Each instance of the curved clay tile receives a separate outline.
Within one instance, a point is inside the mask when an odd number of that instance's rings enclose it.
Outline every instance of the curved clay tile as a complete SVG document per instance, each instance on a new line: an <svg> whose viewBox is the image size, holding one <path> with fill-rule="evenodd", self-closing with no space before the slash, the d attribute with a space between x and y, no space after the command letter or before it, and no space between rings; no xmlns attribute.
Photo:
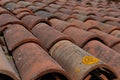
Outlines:
<svg viewBox="0 0 120 80"><path fill-rule="evenodd" d="M107 24L96 21L90 20L86 21L85 23L92 25L90 26L95 26L100 29L100 30L104 32L109 33L115 30L120 30L120 28L116 26L114 26Z"/></svg>
<svg viewBox="0 0 120 80"><path fill-rule="evenodd" d="M55 16L59 17L61 20L65 20L69 18L71 16L66 14L65 14L61 12L55 12L55 14L54 12Z"/></svg>
<svg viewBox="0 0 120 80"><path fill-rule="evenodd" d="M58 19L53 18L53 19L48 20L50 21L53 28L61 32L62 32L67 28L71 26L73 26L69 23Z"/></svg>
<svg viewBox="0 0 120 80"><path fill-rule="evenodd" d="M15 17L9 14L1 14L0 17L0 27L10 24L19 24L24 25L22 22Z"/></svg>
<svg viewBox="0 0 120 80"><path fill-rule="evenodd" d="M0 8L0 14L7 14L5 13L11 14L9 11L1 7Z"/></svg>
<svg viewBox="0 0 120 80"><path fill-rule="evenodd" d="M55 9L58 9L62 7L61 5L54 4L50 4L49 6Z"/></svg>
<svg viewBox="0 0 120 80"><path fill-rule="evenodd" d="M118 22L112 21L108 21L104 23L109 24L111 25L120 27L120 23Z"/></svg>
<svg viewBox="0 0 120 80"><path fill-rule="evenodd" d="M4 52L3 51L1 45L0 47L0 79L3 80L20 80L18 73L15 71L7 59Z"/></svg>
<svg viewBox="0 0 120 80"><path fill-rule="evenodd" d="M18 14L22 13L23 12L30 12L28 13L33 14L32 11L27 8L19 8L17 9L16 9L13 11L12 12L17 15Z"/></svg>
<svg viewBox="0 0 120 80"><path fill-rule="evenodd" d="M53 13L57 12L57 9L55 9L50 7L46 7L43 9L45 9L51 13Z"/></svg>
<svg viewBox="0 0 120 80"><path fill-rule="evenodd" d="M0 5L4 6L6 4L11 2L15 2L11 0L0 0Z"/></svg>
<svg viewBox="0 0 120 80"><path fill-rule="evenodd" d="M88 30L93 29L98 29L98 30L100 29L95 26L91 26L91 24L82 22L82 21L75 19L72 18L66 21L72 24L70 25L74 25L81 29L88 31Z"/></svg>
<svg viewBox="0 0 120 80"><path fill-rule="evenodd" d="M90 41L85 45L83 49L90 53L104 62L108 64L108 65L113 67L118 74L119 76L120 74L120 68L119 70L120 63L116 61L119 61L120 57L119 59L120 55L120 54L110 48L106 46L100 42L96 40L91 40L93 41Z"/></svg>
<svg viewBox="0 0 120 80"><path fill-rule="evenodd" d="M19 19L23 19L22 18L28 15L33 15L31 13L27 12L22 12L18 14L15 16Z"/></svg>
<svg viewBox="0 0 120 80"><path fill-rule="evenodd" d="M54 79L57 80L54 78L58 77L59 80L71 80L67 75L64 69L56 62L49 56L47 52L43 51L45 50L43 49L38 45L34 43L27 43L25 44L24 44L20 46L15 50L13 52L13 57L15 61L17 67L19 71L20 75L22 79L23 80L37 80L42 79L42 80L46 79L45 80L49 79L54 80Z"/></svg>
<svg viewBox="0 0 120 80"><path fill-rule="evenodd" d="M111 79L115 79L117 75L111 72L110 72L111 71L112 71L115 72L98 59L94 57L77 46L71 42L67 40L63 40L58 42L50 49L50 51L49 52L52 57L68 72L72 78L74 80L84 80L84 79L87 75L91 73L91 74L93 73L94 75L94 69L95 70L97 70L97 69L102 72L102 68L103 69L103 73L105 69L105 74L106 73L108 74L106 75L113 76ZM95 72L96 74L100 74L97 72ZM110 79L110 78L109 76L108 79ZM106 69L109 69L107 70L106 72ZM108 70L111 70L109 71ZM109 74L110 73L112 74Z"/></svg>
<svg viewBox="0 0 120 80"><path fill-rule="evenodd" d="M92 32L96 34L100 39L102 39L103 42L108 46L112 48L117 51L118 52L120 52L119 50L120 48L120 38L118 38L116 37L103 32L95 29L93 29L89 31ZM113 47L114 47L115 48L113 48Z"/></svg>
<svg viewBox="0 0 120 80"><path fill-rule="evenodd" d="M25 43L29 42L33 42L37 43L41 45L41 44L37 38L32 35L32 33L31 33L22 26L17 24L12 24L14 25L9 26L9 28L5 30L4 35L7 45L9 50L11 51L17 47Z"/></svg>
<svg viewBox="0 0 120 80"><path fill-rule="evenodd" d="M48 25L44 23L40 23L36 25L31 31L43 44L48 50L56 43L59 41L64 40L70 40L72 39L67 36L52 28Z"/></svg>
<svg viewBox="0 0 120 80"><path fill-rule="evenodd" d="M41 10L39 10L33 13L37 16L41 16L40 17L48 19L49 18L53 16L55 16L55 15L49 12Z"/></svg>
<svg viewBox="0 0 120 80"><path fill-rule="evenodd" d="M87 42L93 39L96 39L97 38L96 34L94 34L90 32L84 31L84 30L73 27L68 27L70 28L65 29L63 33L67 35L73 39L79 47L83 47Z"/></svg>
<svg viewBox="0 0 120 80"><path fill-rule="evenodd" d="M17 1L16 8L27 8L25 7L29 6L33 4L30 2L23 1L19 1L18 3Z"/></svg>
<svg viewBox="0 0 120 80"><path fill-rule="evenodd" d="M110 34L119 38L120 38L120 30L115 30L110 33Z"/></svg>
<svg viewBox="0 0 120 80"><path fill-rule="evenodd" d="M4 7L9 10L12 11L16 8L16 3L14 2L8 2L10 3L6 3Z"/></svg>
<svg viewBox="0 0 120 80"><path fill-rule="evenodd" d="M27 26L25 27L29 30L30 30L36 25L41 22L45 22L49 24L49 22L45 19L43 19L39 17L32 15L28 15L24 17L20 20Z"/></svg>

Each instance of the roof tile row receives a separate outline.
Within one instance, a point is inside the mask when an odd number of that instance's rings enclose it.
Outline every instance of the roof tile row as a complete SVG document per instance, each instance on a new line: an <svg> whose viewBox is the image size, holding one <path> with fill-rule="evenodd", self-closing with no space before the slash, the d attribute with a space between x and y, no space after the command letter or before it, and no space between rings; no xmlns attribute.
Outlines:
<svg viewBox="0 0 120 80"><path fill-rule="evenodd" d="M12 51L12 55L15 61L15 63L21 78L24 80L33 80L42 79L40 80L49 79L53 79L57 80L58 78L61 80L80 80L78 79L84 80L97 79L97 80L101 79L105 80L114 79L120 75L120 70L118 69L120 66L119 62L120 56L119 52L120 44L119 35L120 33L119 28L120 22L118 5L116 6L112 3L109 9L107 3L103 3L104 1L99 3L97 2L93 3L86 0L81 2L68 0L38 0L40 1L32 0L21 1L17 0L2 0L0 3L2 6L0 10L1 18L0 22L1 30L0 30L4 35L7 46L10 51ZM10 12L2 8L3 7L7 9L11 11ZM90 5L92 7L86 7ZM111 8L112 5L115 8ZM85 4L80 4L83 2ZM113 66L114 70L111 68ZM98 12L95 10L98 9ZM99 6L95 8L95 6ZM7 20L6 15L8 18ZM20 20L16 19L19 18ZM117 73L116 75L115 70ZM47 53L46 51L47 48Z"/></svg>

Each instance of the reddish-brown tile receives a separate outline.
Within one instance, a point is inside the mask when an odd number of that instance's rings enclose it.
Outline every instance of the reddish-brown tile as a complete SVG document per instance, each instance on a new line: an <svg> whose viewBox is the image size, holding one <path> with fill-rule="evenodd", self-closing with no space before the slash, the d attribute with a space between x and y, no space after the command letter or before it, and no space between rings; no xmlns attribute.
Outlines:
<svg viewBox="0 0 120 80"><path fill-rule="evenodd" d="M12 0L1 0L0 3L0 5L4 6L6 3L12 2Z"/></svg>
<svg viewBox="0 0 120 80"><path fill-rule="evenodd" d="M61 66L54 61L40 46L34 43L27 43L25 44L24 44L19 47L14 51L13 52L13 56L17 67L21 76L22 80L35 80L44 79L42 80L46 79L45 80L49 79L54 80L55 77L57 77L61 80L70 80L66 75L65 71L63 70Z"/></svg>
<svg viewBox="0 0 120 80"><path fill-rule="evenodd" d="M120 43L116 43L116 44L111 47L111 48L120 53Z"/></svg>
<svg viewBox="0 0 120 80"><path fill-rule="evenodd" d="M120 38L120 30L115 30L110 33L110 34L119 38Z"/></svg>
<svg viewBox="0 0 120 80"><path fill-rule="evenodd" d="M72 13L72 10L65 8L60 8L59 11L63 13L68 14L68 15Z"/></svg>
<svg viewBox="0 0 120 80"><path fill-rule="evenodd" d="M8 24L19 24L23 25L23 23L19 20L13 16L9 14L1 14L0 17L0 27Z"/></svg>
<svg viewBox="0 0 120 80"><path fill-rule="evenodd" d="M70 27L66 29L65 29L63 33L67 35L73 39L79 47L83 47L87 42L93 39L97 38L98 37L94 34L90 32L85 31L81 29L78 29L74 27Z"/></svg>
<svg viewBox="0 0 120 80"><path fill-rule="evenodd" d="M57 42L50 50L49 52L54 59L69 73L73 80L82 80L90 73L94 73L94 70L97 70L101 72L101 73L104 72L108 75L110 75L108 77L108 78L115 79L114 75L115 75L114 73L112 74L108 74L112 72L109 72L112 71L114 72L114 70L110 69L109 67L105 66L105 64L98 59L94 57L88 53L81 49L77 46L75 45L71 42L66 40L62 40L62 41ZM109 77L110 76L114 76L112 77L113 78ZM99 74L97 71L96 74ZM107 70L111 70L109 71Z"/></svg>
<svg viewBox="0 0 120 80"><path fill-rule="evenodd" d="M57 1L55 0L42 0L43 3L48 4L48 5L53 3Z"/></svg>
<svg viewBox="0 0 120 80"><path fill-rule="evenodd" d="M22 18L22 22L25 24L27 29L30 30L36 25L41 22L47 21L46 22L48 21L46 20L41 18L33 15L28 15Z"/></svg>
<svg viewBox="0 0 120 80"><path fill-rule="evenodd" d="M58 10L50 7L46 7L43 9L45 9L51 13L54 13Z"/></svg>
<svg viewBox="0 0 120 80"><path fill-rule="evenodd" d="M75 26L70 24L70 23L57 19L54 18L49 20L50 21L53 28L61 32L62 32L67 28L71 26Z"/></svg>
<svg viewBox="0 0 120 80"><path fill-rule="evenodd" d="M120 28L119 27L106 24L96 21L90 20L86 21L85 23L92 25L90 26L95 26L100 29L100 30L104 32L109 33L115 30L120 30Z"/></svg>
<svg viewBox="0 0 120 80"><path fill-rule="evenodd" d="M25 16L29 15L33 15L31 13L27 12L22 12L16 15L16 17L20 19L21 19Z"/></svg>
<svg viewBox="0 0 120 80"><path fill-rule="evenodd" d="M115 18L110 16L104 16L103 18L107 21L111 21L120 22L120 19L119 18Z"/></svg>
<svg viewBox="0 0 120 80"><path fill-rule="evenodd" d="M48 5L53 8L58 9L62 7L61 5L53 4Z"/></svg>
<svg viewBox="0 0 120 80"><path fill-rule="evenodd" d="M70 16L61 12L57 12L54 14L60 18L60 19L65 20L69 18Z"/></svg>
<svg viewBox="0 0 120 80"><path fill-rule="evenodd" d="M15 71L7 59L4 52L3 51L2 47L0 45L0 79L3 80L20 80L20 79L17 72Z"/></svg>
<svg viewBox="0 0 120 80"><path fill-rule="evenodd" d="M118 22L112 21L108 21L104 23L109 24L111 25L120 27L120 23Z"/></svg>
<svg viewBox="0 0 120 80"><path fill-rule="evenodd" d="M103 17L99 16L91 15L89 16L88 14L88 18L87 18L83 21L91 20L95 20L100 22L104 22L105 21Z"/></svg>
<svg viewBox="0 0 120 80"><path fill-rule="evenodd" d="M104 80L108 80L108 79L105 75L101 74L100 77Z"/></svg>
<svg viewBox="0 0 120 80"><path fill-rule="evenodd" d="M26 0L24 1L31 2L41 2L43 0Z"/></svg>
<svg viewBox="0 0 120 80"><path fill-rule="evenodd" d="M84 48L83 49L95 56L101 60L108 64L116 70L116 71L120 76L120 71L119 67L120 65L119 60L120 62L119 58L120 60L120 54L106 46L100 42L96 40L94 40L89 42L84 46Z"/></svg>
<svg viewBox="0 0 120 80"><path fill-rule="evenodd" d="M89 31L92 32L96 34L100 39L102 39L104 43L108 46L112 48L114 46L114 48L113 49L117 51L118 53L120 48L119 46L120 42L120 38L115 37L108 34L95 29L93 29ZM117 49L114 49L115 48Z"/></svg>
<svg viewBox="0 0 120 80"><path fill-rule="evenodd" d="M8 48L10 51L23 44L29 42L34 42L40 44L40 43L37 38L32 35L32 33L31 33L24 28L23 26L16 24L12 25L10 25L8 29L5 30L4 35Z"/></svg>
<svg viewBox="0 0 120 80"><path fill-rule="evenodd" d="M90 80L92 76L93 75L89 75L83 80Z"/></svg>
<svg viewBox="0 0 120 80"><path fill-rule="evenodd" d="M10 12L5 9L1 7L0 8L0 14L6 14L4 13L12 14Z"/></svg>
<svg viewBox="0 0 120 80"><path fill-rule="evenodd" d="M70 40L72 39L67 36L63 34L52 28L48 25L44 23L40 23L38 24L31 30L34 35L39 39L48 50L56 43L59 41L64 40Z"/></svg>
<svg viewBox="0 0 120 80"><path fill-rule="evenodd" d="M76 9L72 11L72 14L76 14L75 13L85 16L87 15L87 12L83 10L78 10Z"/></svg>
<svg viewBox="0 0 120 80"><path fill-rule="evenodd" d="M91 26L91 24L82 22L82 21L75 19L72 18L66 21L72 24L70 25L75 25L79 28L84 30L97 29L99 30L100 29L95 26Z"/></svg>
<svg viewBox="0 0 120 80"><path fill-rule="evenodd" d="M28 13L33 14L32 11L27 8L18 8L20 9L16 9L12 12L15 14L19 14L23 12L30 12Z"/></svg>
<svg viewBox="0 0 120 80"><path fill-rule="evenodd" d="M120 12L109 12L108 15L109 16L116 17L120 16L120 13L119 15Z"/></svg>
<svg viewBox="0 0 120 80"><path fill-rule="evenodd" d="M72 14L71 16L72 18L77 19L83 22L87 21L88 20L97 20L97 18L91 17L94 15L90 16L83 15L77 14ZM98 17L98 19L99 19L99 18Z"/></svg>

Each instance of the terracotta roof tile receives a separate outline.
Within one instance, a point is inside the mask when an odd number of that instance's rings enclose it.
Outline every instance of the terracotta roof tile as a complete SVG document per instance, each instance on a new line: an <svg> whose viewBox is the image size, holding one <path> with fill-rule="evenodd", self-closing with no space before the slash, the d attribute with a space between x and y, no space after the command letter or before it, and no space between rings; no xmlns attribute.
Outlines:
<svg viewBox="0 0 120 80"><path fill-rule="evenodd" d="M84 23L86 23L92 25L90 26L95 26L100 29L100 30L104 32L109 33L115 30L120 30L120 28L118 26L114 26L107 24L102 23L97 21L89 20Z"/></svg>
<svg viewBox="0 0 120 80"><path fill-rule="evenodd" d="M53 4L48 5L53 8L58 9L62 7L61 5Z"/></svg>
<svg viewBox="0 0 120 80"><path fill-rule="evenodd" d="M22 22L25 24L27 29L30 30L36 25L41 22L46 21L47 23L47 20L43 19L42 18L31 15L28 15L22 18Z"/></svg>
<svg viewBox="0 0 120 80"><path fill-rule="evenodd" d="M13 52L13 56L15 60L16 65L19 71L20 75L23 80L29 80L34 79L32 80L41 79L54 79L56 75L60 80L63 80L61 79L70 80L66 75L65 71L61 68L61 66L54 61L40 46L34 43L27 43L25 44L24 44L19 47L14 51ZM50 76L52 77L49 77Z"/></svg>
<svg viewBox="0 0 120 80"><path fill-rule="evenodd" d="M106 21L108 22L104 22L111 25L120 27L120 23L113 21Z"/></svg>
<svg viewBox="0 0 120 80"><path fill-rule="evenodd" d="M10 12L5 9L1 7L0 8L0 14L6 14L4 13L12 14Z"/></svg>
<svg viewBox="0 0 120 80"><path fill-rule="evenodd" d="M58 10L50 7L48 7L43 8L52 13L54 13Z"/></svg>
<svg viewBox="0 0 120 80"><path fill-rule="evenodd" d="M56 43L59 41L64 40L70 40L72 39L63 34L52 28L48 25L44 23L40 23L38 24L31 30L34 35L39 39L48 50ZM46 32L47 32L47 33L46 34Z"/></svg>
<svg viewBox="0 0 120 80"><path fill-rule="evenodd" d="M0 67L1 65L0 70L0 79L7 80L20 80L18 73L16 72L7 59L4 52L3 51L2 47L0 45Z"/></svg>
<svg viewBox="0 0 120 80"><path fill-rule="evenodd" d="M120 54L106 46L100 42L96 40L91 40L93 41L90 41L85 45L83 49L92 54L96 57L103 61L111 66L116 70L119 75L120 75L120 69L117 68L120 66L120 65L118 61L120 61L118 59L120 56Z"/></svg>
<svg viewBox="0 0 120 80"><path fill-rule="evenodd" d="M62 65L63 68L68 72L69 72L69 73L73 80L75 80L73 79L77 80L81 79L84 80L84 76L85 77L89 74L90 74L94 73L94 69L95 70L104 64L105 63L103 63L94 57L91 56L93 55L88 54L88 53L81 49L80 48L69 41L65 40L61 40L63 41L60 41L57 43L51 48L49 53L50 53L53 58L57 61L58 61L59 64ZM93 65L84 65L86 64L90 64L89 63L89 60L88 63L85 61L84 63L84 59L88 57L90 57L96 59L96 60L95 64L94 62ZM114 77L112 74L111 77L112 75L114 79ZM103 66L104 68L106 67L104 66ZM96 74L98 73L99 74L97 71ZM107 66L106 68L108 68ZM91 64L93 63L90 63Z"/></svg>
<svg viewBox="0 0 120 80"><path fill-rule="evenodd" d="M9 14L1 14L0 17L0 27L5 26L3 25L14 24L22 24L23 25L23 23L21 23L21 21L17 19L13 16ZM6 17L7 17L7 18L6 19Z"/></svg>
<svg viewBox="0 0 120 80"><path fill-rule="evenodd" d="M20 19L21 19L25 16L30 15L32 15L32 13L26 12L22 12L16 15L16 17Z"/></svg>
<svg viewBox="0 0 120 80"><path fill-rule="evenodd" d="M55 12L54 14L60 18L60 19L64 20L68 19L70 15L65 14L61 12Z"/></svg>
<svg viewBox="0 0 120 80"><path fill-rule="evenodd" d="M73 26L69 23L58 19L53 18L53 19L48 20L50 21L53 28L61 32L62 32L67 28L71 26Z"/></svg>
<svg viewBox="0 0 120 80"><path fill-rule="evenodd" d="M37 10L34 14L43 18L46 18L47 19L51 17L55 16L55 15L46 11L40 10L38 12Z"/></svg>
<svg viewBox="0 0 120 80"><path fill-rule="evenodd" d="M45 8L43 7L47 6L47 4L38 2L34 2L34 5L39 7L40 8Z"/></svg>
<svg viewBox="0 0 120 80"><path fill-rule="evenodd" d="M26 8L30 9L32 12L35 12L41 9L40 7L36 7L35 5L31 5Z"/></svg>
<svg viewBox="0 0 120 80"><path fill-rule="evenodd" d="M110 34L119 38L120 38L120 31L118 30L114 30L114 31L110 33Z"/></svg>
<svg viewBox="0 0 120 80"><path fill-rule="evenodd" d="M33 3L23 1L19 1L18 3L17 1L16 8L24 8L31 5Z"/></svg>
<svg viewBox="0 0 120 80"><path fill-rule="evenodd" d="M19 14L23 12L30 12L28 13L32 14L32 11L26 8L18 8L20 9L16 9L12 12L15 14Z"/></svg>
<svg viewBox="0 0 120 80"><path fill-rule="evenodd" d="M24 28L23 26L16 24L12 25L10 25L8 29L5 30L4 35L8 48L10 51L15 49L15 48L20 46L21 45L28 42L34 42L40 44L37 38L32 35L32 33L31 33Z"/></svg>
<svg viewBox="0 0 120 80"><path fill-rule="evenodd" d="M5 4L5 8L9 10L14 10L16 7L16 3L14 2L10 2Z"/></svg>
<svg viewBox="0 0 120 80"><path fill-rule="evenodd" d="M116 37L110 35L101 31L94 29L89 31L92 32L98 35L99 38L103 40L104 43L108 46L112 48L114 46L115 48L115 45L118 52L120 51L118 49L120 48L118 44L120 44L120 39Z"/></svg>
<svg viewBox="0 0 120 80"><path fill-rule="evenodd" d="M0 8L0 36L1 40L0 44L3 49L6 56L9 55L9 57L14 57L14 59L11 58L8 63L12 65L17 65L12 67L17 69L22 80L38 79L63 80L72 80L67 76L69 76L74 80L111 80L116 79L114 80L119 80L120 70L119 72L120 63L119 65L120 50L119 52L120 44L120 27L119 29L120 23L120 10L119 6L120 2L101 0L80 0L82 1L76 0L1 0L0 3L1 7ZM0 78L3 77L12 76L6 73L6 76L0 74ZM17 76L15 72L12 77ZM48 54L45 50L49 52L49 56Z"/></svg>
<svg viewBox="0 0 120 80"><path fill-rule="evenodd" d="M66 29L65 29L63 33L67 35L73 39L79 47L83 47L86 43L93 39L97 38L98 37L94 34L90 32L85 31L81 29L78 29L74 27L70 27Z"/></svg>

